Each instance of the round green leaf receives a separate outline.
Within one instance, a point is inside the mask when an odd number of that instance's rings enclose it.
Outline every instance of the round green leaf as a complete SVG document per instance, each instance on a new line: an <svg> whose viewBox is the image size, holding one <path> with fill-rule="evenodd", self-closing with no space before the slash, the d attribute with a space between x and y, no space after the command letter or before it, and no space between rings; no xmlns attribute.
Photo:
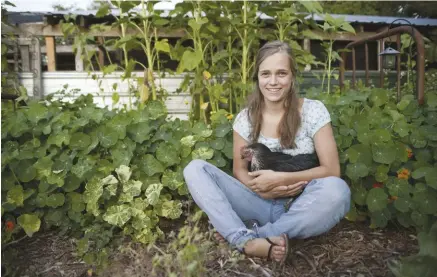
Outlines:
<svg viewBox="0 0 437 277"><path fill-rule="evenodd" d="M41 222L37 215L33 214L23 214L19 216L17 220L18 224L22 227L28 236L31 237L35 232L39 231Z"/></svg>
<svg viewBox="0 0 437 277"><path fill-rule="evenodd" d="M202 148L195 149L192 153L192 158L194 159L198 159L207 160L212 158L214 154L214 150L210 148L204 147L200 147Z"/></svg>
<svg viewBox="0 0 437 277"><path fill-rule="evenodd" d="M418 211L422 213L423 214L433 214L437 213L437 199L433 194L427 193L415 193L413 197L413 201L418 205Z"/></svg>
<svg viewBox="0 0 437 277"><path fill-rule="evenodd" d="M97 130L97 136L100 143L103 147L108 148L116 144L118 140L119 136L118 132L114 129L110 127L102 126Z"/></svg>
<svg viewBox="0 0 437 277"><path fill-rule="evenodd" d="M64 205L65 199L65 197L63 193L56 193L49 196L46 201L46 205L53 208L59 207Z"/></svg>
<svg viewBox="0 0 437 277"><path fill-rule="evenodd" d="M162 180L163 181L161 181L164 186L168 187L172 190L175 190L182 186L183 186L184 182L183 174L179 171L175 172L171 170L167 170L163 173Z"/></svg>
<svg viewBox="0 0 437 277"><path fill-rule="evenodd" d="M18 207L23 206L24 198L24 194L23 187L20 185L16 185L7 192L7 194L6 198L8 203L16 205Z"/></svg>
<svg viewBox="0 0 437 277"><path fill-rule="evenodd" d="M18 164L14 170L14 172L19 180L22 182L28 182L32 180L36 177L36 170L30 160L23 160L18 163Z"/></svg>
<svg viewBox="0 0 437 277"><path fill-rule="evenodd" d="M70 139L69 147L74 150L81 150L85 149L89 146L91 142L91 138L86 134L81 132L77 132L72 135Z"/></svg>
<svg viewBox="0 0 437 277"><path fill-rule="evenodd" d="M391 136L390 132L386 129L378 129L373 131L372 140L374 142L387 142L391 140Z"/></svg>
<svg viewBox="0 0 437 277"><path fill-rule="evenodd" d="M193 127L193 133L201 137L202 137L206 138L211 136L213 132L210 128L209 130L205 123L201 122L197 122Z"/></svg>
<svg viewBox="0 0 437 277"><path fill-rule="evenodd" d="M157 184L152 184L148 186L146 190L145 195L149 204L151 205L155 205L158 203L161 191L163 187L163 185L159 183L155 183Z"/></svg>
<svg viewBox="0 0 437 277"><path fill-rule="evenodd" d="M391 214L389 210L387 209L385 209L377 211L371 213L371 224L379 228L383 228L386 227L388 222L391 218Z"/></svg>
<svg viewBox="0 0 437 277"><path fill-rule="evenodd" d="M164 172L164 167L159 161L155 159L155 157L149 154L146 154L140 161L139 167L149 176L153 176L154 174Z"/></svg>
<svg viewBox="0 0 437 277"><path fill-rule="evenodd" d="M346 168L346 175L352 180L357 180L361 177L364 177L368 175L369 171L368 172L368 167L364 164L360 163L357 163L353 164L348 164Z"/></svg>
<svg viewBox="0 0 437 277"><path fill-rule="evenodd" d="M359 205L364 205L366 204L367 190L362 186L356 186L352 187L352 199L355 200L353 201Z"/></svg>
<svg viewBox="0 0 437 277"><path fill-rule="evenodd" d="M419 132L415 132L413 131L410 135L410 141L412 145L416 148L423 148L427 145L427 141L425 137Z"/></svg>
<svg viewBox="0 0 437 277"><path fill-rule="evenodd" d="M102 219L111 224L116 226L123 227L126 222L130 219L132 215L130 209L131 208L127 205L123 204L124 205L113 206L109 207L105 213L104 213Z"/></svg>
<svg viewBox="0 0 437 277"><path fill-rule="evenodd" d="M131 139L138 143L142 143L146 140L150 139L152 128L150 124L150 122L146 121L144 122L137 123L127 126L127 131Z"/></svg>
<svg viewBox="0 0 437 277"><path fill-rule="evenodd" d="M408 198L398 197L394 202L394 207L401 212L405 213L409 211L410 201Z"/></svg>
<svg viewBox="0 0 437 277"><path fill-rule="evenodd" d="M372 188L368 193L366 201L369 211L374 212L378 211L382 211L387 205L387 200L388 196L384 191L383 189L379 188Z"/></svg>
<svg viewBox="0 0 437 277"><path fill-rule="evenodd" d="M225 146L225 140L223 139L218 138L210 142L210 146L214 149L217 150L222 150Z"/></svg>
<svg viewBox="0 0 437 277"><path fill-rule="evenodd" d="M29 108L27 111L27 116L28 120L36 124L39 120L46 118L48 114L48 109L40 103L32 102L29 104Z"/></svg>
<svg viewBox="0 0 437 277"><path fill-rule="evenodd" d="M229 125L231 124L220 124L215 130L215 136L221 138L226 136L232 129L233 128Z"/></svg>
<svg viewBox="0 0 437 277"><path fill-rule="evenodd" d="M372 145L372 150L373 160L376 162L384 164L391 164L396 158L396 148L391 144L384 144L386 143L382 144Z"/></svg>
<svg viewBox="0 0 437 277"><path fill-rule="evenodd" d="M156 156L159 161L169 166L177 164L180 162L180 159L178 151L169 143L160 143L156 151Z"/></svg>
<svg viewBox="0 0 437 277"><path fill-rule="evenodd" d="M390 195L395 196L408 196L410 193L410 187L408 181L404 179L391 179L386 185L389 190Z"/></svg>

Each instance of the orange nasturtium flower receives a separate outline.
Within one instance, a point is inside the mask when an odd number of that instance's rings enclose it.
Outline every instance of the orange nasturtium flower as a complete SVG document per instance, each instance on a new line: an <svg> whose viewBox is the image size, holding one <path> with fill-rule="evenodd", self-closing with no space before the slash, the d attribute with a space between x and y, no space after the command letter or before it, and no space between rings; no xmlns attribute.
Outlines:
<svg viewBox="0 0 437 277"><path fill-rule="evenodd" d="M413 153L411 149L409 148L406 149L406 150L408 154L408 158L411 158L413 155Z"/></svg>
<svg viewBox="0 0 437 277"><path fill-rule="evenodd" d="M9 220L5 222L5 228L7 232L12 232L15 226L14 222Z"/></svg>
<svg viewBox="0 0 437 277"><path fill-rule="evenodd" d="M210 73L207 71L203 71L203 76L204 80L209 80L211 77L211 73Z"/></svg>
<svg viewBox="0 0 437 277"><path fill-rule="evenodd" d="M228 120L232 120L233 119L233 115L231 114L229 114L226 116Z"/></svg>
<svg viewBox="0 0 437 277"><path fill-rule="evenodd" d="M404 168L398 171L398 178L401 179L408 179L410 174L410 171L407 169Z"/></svg>

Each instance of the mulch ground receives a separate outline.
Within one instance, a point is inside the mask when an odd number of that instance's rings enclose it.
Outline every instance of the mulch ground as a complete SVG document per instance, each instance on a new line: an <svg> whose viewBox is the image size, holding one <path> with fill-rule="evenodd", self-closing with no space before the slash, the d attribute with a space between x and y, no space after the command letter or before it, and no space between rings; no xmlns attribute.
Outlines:
<svg viewBox="0 0 437 277"><path fill-rule="evenodd" d="M344 220L329 232L318 237L304 240L292 241L294 250L289 260L283 265L256 258L252 258L241 256L237 259L231 259L231 250L225 245L214 245L209 253L202 276L295 276L303 277L307 276L340 277L352 276L357 277L372 277L393 276L387 265L390 260L413 254L418 252L417 241L413 230L408 230L391 226L383 230L370 229L366 223L354 223ZM38 234L7 246L2 252L2 276L6 276L4 272L9 271L8 276L45 276L49 277L62 276L75 277L90 276L87 270L91 268L73 254L75 248L73 240L53 232L47 232ZM166 242L162 242L156 247L148 249L144 246L127 242L130 247L124 247L124 251L116 251L111 257L110 265L100 276L122 277L143 276L152 276L152 259L156 253L165 249ZM156 276L168 276L168 273L157 270ZM207 232L206 225L201 228Z"/></svg>

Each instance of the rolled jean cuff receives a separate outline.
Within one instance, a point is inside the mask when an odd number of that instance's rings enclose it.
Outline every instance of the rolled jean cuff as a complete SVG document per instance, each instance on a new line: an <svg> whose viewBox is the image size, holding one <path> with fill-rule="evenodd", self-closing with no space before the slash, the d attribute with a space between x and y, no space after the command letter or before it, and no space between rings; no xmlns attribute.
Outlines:
<svg viewBox="0 0 437 277"><path fill-rule="evenodd" d="M252 230L248 229L240 229L234 234L230 241L230 244L234 246L236 248L241 252L242 252L244 247L247 242L248 241L253 239L258 238L258 236L256 232Z"/></svg>

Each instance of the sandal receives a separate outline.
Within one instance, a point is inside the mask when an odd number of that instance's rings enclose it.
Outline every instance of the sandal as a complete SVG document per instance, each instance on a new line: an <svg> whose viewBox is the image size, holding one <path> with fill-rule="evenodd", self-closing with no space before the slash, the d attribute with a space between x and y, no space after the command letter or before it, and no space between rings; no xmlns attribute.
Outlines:
<svg viewBox="0 0 437 277"><path fill-rule="evenodd" d="M285 262L288 257L290 253L290 251L288 235L284 233L280 235L285 241L285 252L284 256L280 261L281 264ZM267 261L271 261L272 260L271 255L272 248L275 246L279 246L280 245L276 244L268 238L265 238L266 241L270 243L270 245L267 256ZM247 255L245 252L245 251L244 247L242 250L243 254Z"/></svg>

